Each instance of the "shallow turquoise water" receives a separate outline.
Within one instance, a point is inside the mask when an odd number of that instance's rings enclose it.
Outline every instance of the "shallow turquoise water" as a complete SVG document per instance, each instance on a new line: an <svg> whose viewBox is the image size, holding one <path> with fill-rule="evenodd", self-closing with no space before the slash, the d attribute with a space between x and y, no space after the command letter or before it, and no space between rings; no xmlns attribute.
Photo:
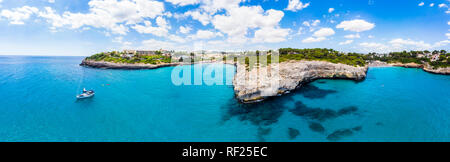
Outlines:
<svg viewBox="0 0 450 162"><path fill-rule="evenodd" d="M240 105L235 101L232 86L223 85L207 86L174 86L171 81L172 67L149 70L128 71L124 70L105 70L79 67L82 57L44 57L0 56L0 99L0 141L450 141L450 76L429 74L417 69L395 68L371 68L365 81L357 83L345 80L319 80L294 93L254 105ZM84 87L96 90L95 98L78 101L74 98ZM299 131L299 135L294 138L289 137L289 127ZM221 66L215 63L206 65L195 65L195 68L211 66ZM223 68L233 71L235 67L227 65ZM226 73L228 79L232 79L233 73Z"/></svg>

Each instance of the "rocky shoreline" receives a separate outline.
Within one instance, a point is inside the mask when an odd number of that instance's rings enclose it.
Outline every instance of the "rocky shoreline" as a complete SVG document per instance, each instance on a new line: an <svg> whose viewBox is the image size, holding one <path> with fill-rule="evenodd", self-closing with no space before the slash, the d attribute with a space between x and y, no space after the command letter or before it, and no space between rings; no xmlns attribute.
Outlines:
<svg viewBox="0 0 450 162"><path fill-rule="evenodd" d="M81 66L85 66L94 68L109 69L120 69L129 70L148 69L154 69L158 68L163 67L175 66L182 65L182 63L169 63L153 65L154 64L130 64L114 63L102 61L96 61L84 59L80 65Z"/></svg>
<svg viewBox="0 0 450 162"><path fill-rule="evenodd" d="M168 67L186 65L190 65L200 63L220 63L234 65L235 63L231 61L226 62L222 61L202 61L193 63L185 62L168 63L156 64L133 64L115 63L102 61L98 61L88 60L84 59L80 65L81 66L103 69L112 69L133 70L154 69L165 67Z"/></svg>
<svg viewBox="0 0 450 162"><path fill-rule="evenodd" d="M434 69L434 68L427 64L423 65L424 64L409 63L405 64L399 63L393 63L388 65L399 67L412 68L418 68L422 69L426 72L433 73L433 74L450 75L450 67L444 68L438 68Z"/></svg>
<svg viewBox="0 0 450 162"><path fill-rule="evenodd" d="M368 66L362 67L358 67L342 64L337 64L320 61L291 61L278 64L247 70L245 65L237 64L237 71L233 83L236 98L242 103L250 103L259 102L274 96L278 96L289 93L292 91L302 87L303 85L318 79L348 79L358 81L364 80L367 74Z"/></svg>
<svg viewBox="0 0 450 162"><path fill-rule="evenodd" d="M393 66L411 68L420 68L427 72L438 74L450 75L450 68L442 68L434 69L427 65L424 65L412 63L404 64L398 63L372 62L368 65L364 67L358 67L342 64L338 64L321 61L290 61L277 64L271 64L267 66L249 68L243 64L237 64L229 62L215 61L203 61L200 63L219 63L232 64L236 66L236 73L233 82L234 90L236 99L242 103L253 103L263 101L271 97L283 95L300 88L304 85L318 79L345 79L357 81L361 81L365 79L369 67L389 67ZM126 64L87 60L85 58L80 65L96 68L109 69L123 69L127 70L150 69L154 69L164 67L185 65L189 65L192 63L167 63L154 65L150 64Z"/></svg>
<svg viewBox="0 0 450 162"><path fill-rule="evenodd" d="M427 64L426 65L414 63L409 63L405 64L401 63L389 63L378 61L374 61L369 63L369 67L395 67L414 68L418 68L422 69L426 72L433 73L433 74L450 75L450 69L449 67L445 68L439 68L435 69Z"/></svg>
<svg viewBox="0 0 450 162"><path fill-rule="evenodd" d="M433 69L433 68L429 66L426 66L422 69L425 71L430 73L437 74L450 75L450 67L445 68L441 68Z"/></svg>

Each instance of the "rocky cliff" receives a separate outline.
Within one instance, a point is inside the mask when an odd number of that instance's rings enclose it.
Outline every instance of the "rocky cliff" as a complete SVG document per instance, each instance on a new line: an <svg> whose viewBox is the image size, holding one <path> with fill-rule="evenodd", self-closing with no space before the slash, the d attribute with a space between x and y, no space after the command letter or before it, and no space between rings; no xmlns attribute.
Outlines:
<svg viewBox="0 0 450 162"><path fill-rule="evenodd" d="M288 93L293 90L299 88L304 84L308 83L317 79L344 79L361 80L365 79L368 68L368 66L364 67L357 67L341 64L337 64L319 61L291 61L289 62L285 62L278 64L271 64L268 66L249 69L245 65L239 64L236 65L236 73L233 82L236 98L243 103L247 103L258 102L273 96L277 96Z"/></svg>
<svg viewBox="0 0 450 162"><path fill-rule="evenodd" d="M426 66L422 69L425 71L430 73L439 74L450 75L450 67L444 68L437 68L435 69L430 66Z"/></svg>

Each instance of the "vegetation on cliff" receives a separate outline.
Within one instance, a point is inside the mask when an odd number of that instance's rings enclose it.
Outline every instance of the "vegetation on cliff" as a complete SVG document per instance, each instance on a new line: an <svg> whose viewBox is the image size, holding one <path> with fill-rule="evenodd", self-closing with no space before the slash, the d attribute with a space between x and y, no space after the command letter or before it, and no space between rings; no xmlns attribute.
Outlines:
<svg viewBox="0 0 450 162"><path fill-rule="evenodd" d="M333 63L340 63L349 65L354 66L365 66L366 62L364 59L364 55L363 54L353 53L349 53L347 54L331 49L322 48L306 49L281 48L280 50L279 48L280 58L280 62L283 62L291 60L310 60L325 61Z"/></svg>
<svg viewBox="0 0 450 162"><path fill-rule="evenodd" d="M126 53L122 52L112 51L114 52L104 52L96 54L86 58L87 60L100 61L110 62L117 63L125 63L132 64L139 63L152 64L171 63L171 56L167 56L159 54L151 55L141 55L137 54L133 55L127 55Z"/></svg>

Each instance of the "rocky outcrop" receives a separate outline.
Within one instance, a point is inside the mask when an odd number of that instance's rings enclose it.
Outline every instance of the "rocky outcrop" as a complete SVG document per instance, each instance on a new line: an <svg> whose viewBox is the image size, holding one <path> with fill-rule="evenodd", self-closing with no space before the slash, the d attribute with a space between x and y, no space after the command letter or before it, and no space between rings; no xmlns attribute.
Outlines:
<svg viewBox="0 0 450 162"><path fill-rule="evenodd" d="M435 69L430 66L426 66L422 69L425 71L430 73L439 74L450 75L450 67L444 68L437 68Z"/></svg>
<svg viewBox="0 0 450 162"><path fill-rule="evenodd" d="M427 72L431 73L436 74L450 75L450 67L442 68L434 68L427 63L425 64L409 63L405 64L399 63L392 63L388 65L408 68L420 68Z"/></svg>
<svg viewBox="0 0 450 162"><path fill-rule="evenodd" d="M127 69L131 70L140 69L153 69L162 67L175 66L181 65L183 63L171 63L155 64L157 65L151 64L131 64L115 63L102 61L98 61L88 60L86 59L82 61L81 66L86 66L95 68L112 69Z"/></svg>
<svg viewBox="0 0 450 162"><path fill-rule="evenodd" d="M411 63L405 63L407 64L401 63L392 63L389 65L394 66L400 67L411 68L424 68L424 65L423 64Z"/></svg>
<svg viewBox="0 0 450 162"><path fill-rule="evenodd" d="M337 64L319 61L291 61L277 64L271 64L268 66L249 69L245 65L239 64L236 65L236 73L233 82L236 98L243 103L249 103L262 101L270 97L282 95L301 87L303 85L317 79L346 79L357 80L357 81L365 79L368 68L368 66L364 67L357 67L341 64Z"/></svg>

